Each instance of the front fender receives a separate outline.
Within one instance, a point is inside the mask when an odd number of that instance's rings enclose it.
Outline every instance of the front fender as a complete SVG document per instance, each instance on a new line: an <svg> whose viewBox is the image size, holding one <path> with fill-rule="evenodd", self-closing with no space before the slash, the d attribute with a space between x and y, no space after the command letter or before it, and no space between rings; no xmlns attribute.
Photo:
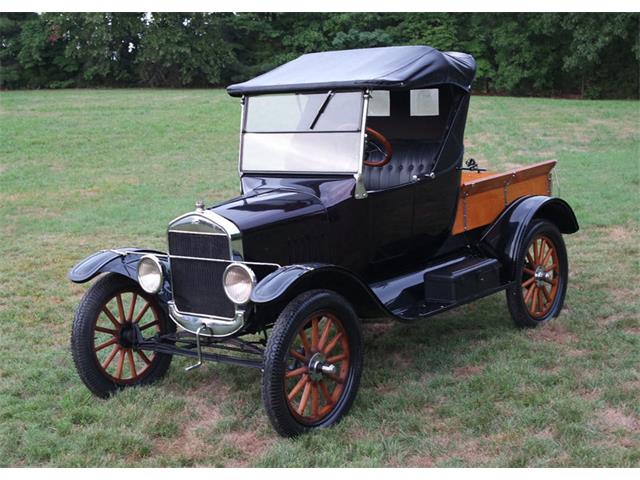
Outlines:
<svg viewBox="0 0 640 480"><path fill-rule="evenodd" d="M481 237L480 244L490 251L492 255L500 259L504 267L508 279L512 279L515 272L515 267L518 252L531 222L539 218L544 218L554 223L563 234L571 234L577 232L579 227L575 214L569 204L563 200L555 197L541 196L530 196L520 198L509 205L492 225L488 227Z"/></svg>
<svg viewBox="0 0 640 480"><path fill-rule="evenodd" d="M154 254L161 258L160 260L168 270L168 264L165 253L154 250L134 248L116 248L118 249L102 250L87 257L74 266L68 273L68 278L75 283L84 283L92 279L101 273L108 272L114 272L125 276L137 281L137 266L141 257L146 254Z"/></svg>
<svg viewBox="0 0 640 480"><path fill-rule="evenodd" d="M286 303L299 294L312 289L320 288L332 290L344 296L352 305L360 317L366 317L391 315L367 285L360 280L357 276L345 269L335 265L316 263L308 263L282 267L268 275L257 284L251 295L251 302L258 305L263 304Z"/></svg>

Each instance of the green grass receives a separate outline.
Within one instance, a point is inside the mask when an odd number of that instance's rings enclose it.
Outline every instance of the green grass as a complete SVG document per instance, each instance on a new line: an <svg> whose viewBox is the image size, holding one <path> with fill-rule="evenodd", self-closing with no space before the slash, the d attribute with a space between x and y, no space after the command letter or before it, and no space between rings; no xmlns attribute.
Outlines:
<svg viewBox="0 0 640 480"><path fill-rule="evenodd" d="M77 378L69 350L69 335L74 309L87 286L68 283L65 272L77 261L99 248L138 245L164 249L166 222L192 208L195 199L204 197L209 205L237 193L238 102L221 91L73 90L66 91L0 92L0 466L245 466L640 466L640 215L640 103L629 101L582 101L473 97L467 131L467 154L496 169L557 158L557 192L574 207L582 230L566 238L570 259L570 285L563 314L549 325L529 332L513 328L501 293L412 326L380 320L365 327L365 366L361 389L351 412L339 426L291 441L275 436L261 408L259 372L213 364L191 373L181 371L190 361L177 358L165 379L152 387L127 390L106 401L94 398Z"/></svg>

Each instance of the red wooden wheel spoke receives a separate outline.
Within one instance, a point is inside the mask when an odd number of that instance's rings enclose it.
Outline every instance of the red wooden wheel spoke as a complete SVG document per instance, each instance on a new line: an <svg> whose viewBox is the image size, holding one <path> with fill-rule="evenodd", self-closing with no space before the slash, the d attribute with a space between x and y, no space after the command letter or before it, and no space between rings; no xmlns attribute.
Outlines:
<svg viewBox="0 0 640 480"><path fill-rule="evenodd" d="M333 338L323 351L327 355L331 352L338 342L342 338L343 334L342 332L338 332Z"/></svg>
<svg viewBox="0 0 640 480"><path fill-rule="evenodd" d="M535 277L530 277L529 279L522 283L522 287L525 288L532 284L535 280Z"/></svg>
<svg viewBox="0 0 640 480"><path fill-rule="evenodd" d="M529 265L534 266L535 266L535 263L533 258L532 257L530 252L528 251L527 250L526 257Z"/></svg>
<svg viewBox="0 0 640 480"><path fill-rule="evenodd" d="M319 351L323 351L323 349L328 339L328 338L332 324L333 326L333 322L330 317L325 317L326 321L322 331L319 343L318 348Z"/></svg>
<svg viewBox="0 0 640 480"><path fill-rule="evenodd" d="M319 397L318 386L315 384L311 384L311 403L312 407L311 408L313 417L317 417L319 414Z"/></svg>
<svg viewBox="0 0 640 480"><path fill-rule="evenodd" d="M327 362L330 363L335 363L348 359L348 355L346 353L342 353L342 354L337 355L327 358Z"/></svg>
<svg viewBox="0 0 640 480"><path fill-rule="evenodd" d="M103 312L109 319L117 328L120 328L120 323L115 317L109 309L107 305L104 305L102 309Z"/></svg>
<svg viewBox="0 0 640 480"><path fill-rule="evenodd" d="M298 382L293 388L288 395L288 400L290 401L294 399L295 397L302 389L308 381L308 375L305 374Z"/></svg>
<svg viewBox="0 0 640 480"><path fill-rule="evenodd" d="M526 294L524 299L524 303L527 304L531 298L536 288L536 286L534 283L529 289Z"/></svg>
<svg viewBox="0 0 640 480"><path fill-rule="evenodd" d="M548 279L544 278L541 280L548 284L552 285L556 285L557 281L557 279Z"/></svg>
<svg viewBox="0 0 640 480"><path fill-rule="evenodd" d="M101 365L104 370L106 370L113 360L120 349L121 348L119 345L115 345L114 347L108 356L105 360Z"/></svg>
<svg viewBox="0 0 640 480"><path fill-rule="evenodd" d="M545 298L547 303L549 303L551 302L551 298L546 288L542 287L540 289Z"/></svg>
<svg viewBox="0 0 640 480"><path fill-rule="evenodd" d="M120 352L118 360L118 362L115 374L115 378L119 380L121 379L124 364L125 356L125 351L122 347L119 351Z"/></svg>
<svg viewBox="0 0 640 480"><path fill-rule="evenodd" d="M107 347L116 343L117 343L118 339L117 338L113 338L109 340L94 348L94 351L97 352Z"/></svg>
<svg viewBox="0 0 640 480"><path fill-rule="evenodd" d="M343 384L344 383L344 379L332 374L325 374L324 376L329 379L339 384Z"/></svg>
<svg viewBox="0 0 640 480"><path fill-rule="evenodd" d="M547 253L550 248L550 247L545 239L544 238L540 240L539 260L539 264L543 264L543 260Z"/></svg>
<svg viewBox="0 0 640 480"><path fill-rule="evenodd" d="M150 303L148 302L146 302L142 309L140 311L137 315L133 323L138 323L145 314L150 307Z"/></svg>
<svg viewBox="0 0 640 480"><path fill-rule="evenodd" d="M551 256L554 252L553 248L549 247L548 251L547 252L540 263L540 265L544 267L548 261Z"/></svg>
<svg viewBox="0 0 640 480"><path fill-rule="evenodd" d="M319 330L318 323L318 319L317 317L312 319L311 337L312 341L311 342L311 347L313 351L317 350L318 346L318 340Z"/></svg>
<svg viewBox="0 0 640 480"><path fill-rule="evenodd" d="M333 409L334 405L332 404L326 404L319 412L319 416L321 417L325 415L330 412Z"/></svg>
<svg viewBox="0 0 640 480"><path fill-rule="evenodd" d="M303 345L305 353L305 355L312 351L311 350L306 334L305 330L304 329L299 332L299 336Z"/></svg>
<svg viewBox="0 0 640 480"><path fill-rule="evenodd" d="M298 409L299 410L297 410L300 415L304 415L303 414L307 405L311 389L311 383L308 381L305 385Z"/></svg>
<svg viewBox="0 0 640 480"><path fill-rule="evenodd" d="M121 295L117 293L116 297L118 310L119 314L120 322L123 323L126 321L125 313L124 312L124 308Z"/></svg>
<svg viewBox="0 0 640 480"><path fill-rule="evenodd" d="M292 349L289 352L290 355L296 359L302 362L305 362L306 360L305 356Z"/></svg>
<svg viewBox="0 0 640 480"><path fill-rule="evenodd" d="M133 353L131 349L127 349L127 355L129 363L130 373L132 378L137 378L137 374L134 357L133 358Z"/></svg>
<svg viewBox="0 0 640 480"><path fill-rule="evenodd" d="M550 266L545 268L545 272L549 272L550 271L555 270L556 266L557 268L557 263L554 263Z"/></svg>
<svg viewBox="0 0 640 480"><path fill-rule="evenodd" d="M151 361L142 350L137 350L136 352L145 363L146 365L150 365L151 363Z"/></svg>
<svg viewBox="0 0 640 480"><path fill-rule="evenodd" d="M539 264L542 257L542 239L538 240L540 241L536 241L537 247L538 245L538 250L535 257L536 260L536 264Z"/></svg>
<svg viewBox="0 0 640 480"><path fill-rule="evenodd" d="M104 327L96 326L94 330L98 332L110 334L115 336L117 333L117 331L112 329L109 329Z"/></svg>
<svg viewBox="0 0 640 480"><path fill-rule="evenodd" d="M328 405L332 405L333 401L329 392L326 385L322 379L319 383L320 389Z"/></svg>
<svg viewBox="0 0 640 480"><path fill-rule="evenodd" d="M535 315L535 314L537 311L537 305L539 296L537 290L537 286L536 288L536 292L534 293L531 307L530 311Z"/></svg>
<svg viewBox="0 0 640 480"><path fill-rule="evenodd" d="M135 292L133 293L132 294L132 298L127 317L127 321L132 321L136 303L137 298L137 294Z"/></svg>
<svg viewBox="0 0 640 480"><path fill-rule="evenodd" d="M306 365L302 367L298 368L287 372L285 375L286 378L290 378L294 377L307 373L308 369Z"/></svg>
<svg viewBox="0 0 640 480"><path fill-rule="evenodd" d="M156 320L152 322L140 327L140 329L141 331L151 327L152 326L157 325L160 323Z"/></svg>
<svg viewBox="0 0 640 480"><path fill-rule="evenodd" d="M531 269L524 267L523 269L523 273L524 272L531 275L535 275L535 271Z"/></svg>

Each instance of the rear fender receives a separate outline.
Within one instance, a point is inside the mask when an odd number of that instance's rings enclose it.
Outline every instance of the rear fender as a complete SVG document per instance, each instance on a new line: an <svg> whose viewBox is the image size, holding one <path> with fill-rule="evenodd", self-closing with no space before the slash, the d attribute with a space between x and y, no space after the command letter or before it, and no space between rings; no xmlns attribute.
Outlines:
<svg viewBox="0 0 640 480"><path fill-rule="evenodd" d="M352 305L358 316L363 317L386 316L390 314L367 285L352 273L345 269L334 265L314 263L309 263L282 267L268 275L256 285L251 296L251 302L259 306L277 306L281 308L296 296L305 291L319 288L332 290L344 296Z"/></svg>
<svg viewBox="0 0 640 480"><path fill-rule="evenodd" d="M510 280L514 278L518 252L531 222L539 218L543 218L555 224L562 234L571 234L577 232L579 227L576 217L571 207L563 200L558 198L545 196L526 196L518 199L511 203L483 234L480 240L480 246L488 251L502 262L506 279Z"/></svg>

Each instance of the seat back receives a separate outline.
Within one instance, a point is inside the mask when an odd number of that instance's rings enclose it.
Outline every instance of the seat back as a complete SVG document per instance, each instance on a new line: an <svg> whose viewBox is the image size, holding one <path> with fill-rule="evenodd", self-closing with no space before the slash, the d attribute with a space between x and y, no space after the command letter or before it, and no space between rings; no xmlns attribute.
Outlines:
<svg viewBox="0 0 640 480"><path fill-rule="evenodd" d="M441 143L398 140L392 141L393 153L391 161L383 167L374 167L364 166L363 173L365 186L368 191L383 190L411 182L412 176L431 171ZM374 161L381 161L383 157L381 153L375 152L370 155L369 160Z"/></svg>

